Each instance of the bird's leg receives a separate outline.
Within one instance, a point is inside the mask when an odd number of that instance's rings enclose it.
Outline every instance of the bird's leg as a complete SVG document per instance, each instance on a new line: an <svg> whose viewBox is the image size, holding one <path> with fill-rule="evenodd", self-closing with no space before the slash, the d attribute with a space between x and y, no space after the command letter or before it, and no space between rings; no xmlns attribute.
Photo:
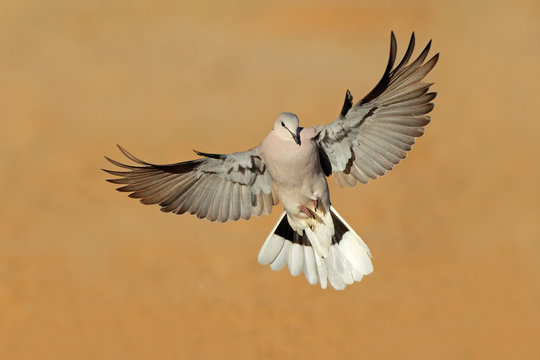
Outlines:
<svg viewBox="0 0 540 360"><path fill-rule="evenodd" d="M304 205L300 205L299 210L304 213L310 218L314 219L316 218L312 211L305 206Z"/></svg>
<svg viewBox="0 0 540 360"><path fill-rule="evenodd" d="M317 211L318 209L318 207L320 199L318 198L317 198L313 201L314 205L314 210Z"/></svg>

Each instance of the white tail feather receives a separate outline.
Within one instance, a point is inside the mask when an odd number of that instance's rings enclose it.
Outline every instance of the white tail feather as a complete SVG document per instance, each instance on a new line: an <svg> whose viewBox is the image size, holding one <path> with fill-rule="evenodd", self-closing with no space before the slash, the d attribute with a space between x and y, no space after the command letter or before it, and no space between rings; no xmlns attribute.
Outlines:
<svg viewBox="0 0 540 360"><path fill-rule="evenodd" d="M332 237L334 234L334 226L330 212L327 212L322 219L322 222L317 222L312 231L311 227L304 230L310 242L313 246L316 254L324 258L328 257L329 253L329 249L332 243Z"/></svg>
<svg viewBox="0 0 540 360"><path fill-rule="evenodd" d="M296 233L290 226L284 212L280 217L276 225L265 241L259 252L258 260L262 265L270 264L271 270L278 271L288 264L291 275L296 276L303 272L308 282L313 285L319 283L324 290L328 283L336 290L343 290L346 286L359 281L366 275L370 274L373 270L369 248L358 235L354 232L332 206L329 212L323 217L323 222L318 224L314 229L306 228L303 234Z"/></svg>
<svg viewBox="0 0 540 360"><path fill-rule="evenodd" d="M283 218L286 214L286 212L283 212L278 220L276 224L266 239L261 248L258 255L258 262L262 265L266 265L275 259L282 247L285 240L284 238L275 235L274 233Z"/></svg>
<svg viewBox="0 0 540 360"><path fill-rule="evenodd" d="M319 278L318 276L318 272L313 248L309 246L303 246L304 252L304 258L303 271L307 281L312 285L317 284Z"/></svg>
<svg viewBox="0 0 540 360"><path fill-rule="evenodd" d="M292 276L298 276L302 273L303 267L304 255L303 246L295 243L289 252L288 256L288 260L289 270Z"/></svg>
<svg viewBox="0 0 540 360"><path fill-rule="evenodd" d="M288 241L285 241L283 247L280 252L276 258L270 265L272 270L274 271L278 271L282 269L287 263L288 256L289 250L292 244Z"/></svg>

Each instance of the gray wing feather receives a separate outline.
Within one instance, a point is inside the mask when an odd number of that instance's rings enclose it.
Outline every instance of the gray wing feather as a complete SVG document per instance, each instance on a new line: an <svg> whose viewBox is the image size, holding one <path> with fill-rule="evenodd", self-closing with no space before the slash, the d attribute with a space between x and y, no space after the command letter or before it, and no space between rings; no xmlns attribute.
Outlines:
<svg viewBox="0 0 540 360"><path fill-rule="evenodd" d="M241 207L240 200L241 202L240 193L241 189L239 184L234 184L233 187L231 194L230 215L230 219L234 221L238 220L240 218L241 212Z"/></svg>
<svg viewBox="0 0 540 360"><path fill-rule="evenodd" d="M229 217L230 202L233 183L232 183L228 181L224 184L223 194L222 192L223 198L221 202L221 207L220 214L218 218L218 221L223 222L227 221Z"/></svg>
<svg viewBox="0 0 540 360"><path fill-rule="evenodd" d="M206 218L208 215L210 207L213 197L215 193L215 186L219 179L214 176L207 185L207 188L204 195L199 200L199 207L196 216L199 218Z"/></svg>
<svg viewBox="0 0 540 360"><path fill-rule="evenodd" d="M250 200L251 194L249 190L246 186L242 186L241 189L241 218L246 220L249 219L251 212L251 208L252 208Z"/></svg>
<svg viewBox="0 0 540 360"><path fill-rule="evenodd" d="M218 183L215 188L214 193L210 207L210 211L208 216L208 220L212 221L216 221L219 215L221 197L222 195L222 188L226 182L221 179Z"/></svg>
<svg viewBox="0 0 540 360"><path fill-rule="evenodd" d="M123 154L138 165L129 165L107 158L112 164L128 171L103 170L119 178L107 180L112 183L123 185L116 190L130 193L129 197L140 199L143 204L158 204L162 211L178 214L189 213L208 220L224 222L228 220L248 219L252 216L270 213L277 200L272 193L272 179L263 160L255 149L244 152L223 155L200 153L205 158L173 164L163 165L150 164L137 158L118 145Z"/></svg>
<svg viewBox="0 0 540 360"><path fill-rule="evenodd" d="M384 75L372 91L356 104L352 105L352 96L347 89L344 105L338 118L322 130L317 139L321 156L330 167L328 173L332 173L340 186L353 186L358 182L364 183L383 175L406 157L418 137L424 133L424 127L432 120L427 114L431 112L434 106L432 101L438 94L428 91L432 83L421 82L437 63L438 53L424 63L430 50L431 40L414 62L409 64L415 43L415 38L413 33L404 57L397 66L393 69L397 48L395 37L392 31L391 38L390 55Z"/></svg>

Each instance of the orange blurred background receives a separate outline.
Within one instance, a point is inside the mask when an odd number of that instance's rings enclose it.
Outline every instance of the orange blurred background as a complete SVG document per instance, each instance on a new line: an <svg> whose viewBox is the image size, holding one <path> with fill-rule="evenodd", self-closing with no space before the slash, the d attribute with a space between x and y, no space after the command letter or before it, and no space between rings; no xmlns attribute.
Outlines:
<svg viewBox="0 0 540 360"><path fill-rule="evenodd" d="M0 210L0 359L286 359L291 358L330 359L539 359L540 355L540 175L539 167L540 9L539 1L400 1L380 2L326 1L197 2L149 1L5 1L0 2L0 185L3 192ZM416 31L418 49L433 39L432 53L441 52L440 62L428 77L438 94L432 122L407 159L384 177L365 186L341 189L330 179L333 204L371 247L376 272L342 292L310 287L305 279L257 265L256 254L281 211L281 205L269 216L225 224L211 223L188 216L163 215L156 207L144 206L115 191L100 168L110 166L102 156L121 158L116 142L147 161L165 163L195 158L191 150L232 153L257 145L269 130L279 111L297 112L303 125L327 124L338 115L348 87L357 101L375 85L387 64L390 30L396 31L399 55L404 52L411 32Z"/></svg>

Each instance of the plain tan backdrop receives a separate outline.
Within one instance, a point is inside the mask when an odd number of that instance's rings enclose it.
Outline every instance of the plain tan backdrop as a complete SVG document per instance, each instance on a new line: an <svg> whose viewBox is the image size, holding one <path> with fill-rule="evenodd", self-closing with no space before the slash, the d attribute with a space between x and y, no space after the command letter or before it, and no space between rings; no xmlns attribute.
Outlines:
<svg viewBox="0 0 540 360"><path fill-rule="evenodd" d="M539 1L337 1L183 2L174 1L2 1L0 5L0 189L0 359L333 359L540 359L540 174L539 170L540 8ZM99 168L108 166L102 155L120 158L116 142L148 161L166 163L195 158L191 150L226 153L248 149L261 141L280 111L297 112L303 125L327 124L338 115L347 88L358 100L376 84L386 65L391 30L395 30L401 55L413 30L420 48L433 38L433 53L441 52L439 64L428 77L438 94L432 122L407 159L393 171L366 186L341 189L330 179L333 204L370 246L376 272L341 293L309 286L303 277L292 278L285 269L277 273L256 263L257 252L281 211L281 205L269 216L225 224L211 223L188 216L164 214L116 192Z"/></svg>

